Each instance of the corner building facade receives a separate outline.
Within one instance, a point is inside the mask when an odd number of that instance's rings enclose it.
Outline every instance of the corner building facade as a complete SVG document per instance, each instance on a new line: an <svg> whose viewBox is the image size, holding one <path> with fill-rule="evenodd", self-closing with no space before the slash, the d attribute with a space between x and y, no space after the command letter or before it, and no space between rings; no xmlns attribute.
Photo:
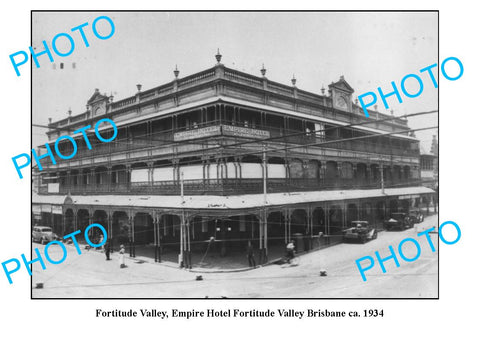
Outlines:
<svg viewBox="0 0 480 340"><path fill-rule="evenodd" d="M390 213L417 207L434 192L420 185L419 143L408 128L407 120L370 111L370 118L366 118L361 108L352 99L353 90L343 76L318 95L296 88L296 79L288 86L268 80L265 68L256 76L230 69L221 63L221 54L217 54L215 67L180 79L177 68L172 82L144 91L138 84L136 95L117 101L96 90L87 103L87 111L49 124L48 138L52 145L60 135L71 134L79 146L75 157L52 164L48 156L41 160L42 170L34 169L33 218L39 223L52 225L58 234L65 234L95 223L104 225L116 248L121 242L130 244L130 255L134 257L140 248L160 261L175 253L183 265L192 267L192 253L202 253L209 249L227 257L233 252L244 249L250 239L264 263L272 250L281 248L294 237L299 251L308 250L341 241L341 232L352 220L367 220L379 229ZM71 133L88 125L94 126L102 117L113 120L118 130L117 137L110 143L99 142L92 128L87 132L92 149L87 148L83 135ZM73 153L72 143L65 139L58 146L63 156ZM104 139L112 135L111 124L98 128Z"/></svg>

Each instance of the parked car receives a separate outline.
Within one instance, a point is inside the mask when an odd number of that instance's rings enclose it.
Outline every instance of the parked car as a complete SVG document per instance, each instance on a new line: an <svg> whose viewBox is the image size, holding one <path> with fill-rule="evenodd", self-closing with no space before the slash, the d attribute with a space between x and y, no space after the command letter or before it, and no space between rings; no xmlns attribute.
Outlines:
<svg viewBox="0 0 480 340"><path fill-rule="evenodd" d="M349 229L343 229L343 238L344 242L351 240L357 240L364 243L368 240L377 239L377 233L376 229L370 226L368 221L352 221Z"/></svg>
<svg viewBox="0 0 480 340"><path fill-rule="evenodd" d="M396 229L404 230L408 228L412 228L414 224L414 223L408 214L401 212L397 213L393 213L391 214L391 218L387 220L384 222L384 226L385 230L389 230Z"/></svg>
<svg viewBox="0 0 480 340"><path fill-rule="evenodd" d="M45 226L36 226L33 228L32 235L32 241L35 242L40 242L41 244L45 244L53 240L55 240L59 237L57 235L53 233L52 228Z"/></svg>
<svg viewBox="0 0 480 340"><path fill-rule="evenodd" d="M412 209L411 211L410 209L409 216L410 218L413 223L420 223L424 221L424 216L419 209Z"/></svg>

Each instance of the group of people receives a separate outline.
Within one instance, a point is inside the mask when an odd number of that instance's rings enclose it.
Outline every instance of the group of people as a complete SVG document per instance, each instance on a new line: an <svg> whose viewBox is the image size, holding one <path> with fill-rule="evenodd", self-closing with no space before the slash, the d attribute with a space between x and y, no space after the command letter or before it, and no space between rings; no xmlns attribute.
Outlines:
<svg viewBox="0 0 480 340"><path fill-rule="evenodd" d="M295 256L295 240L290 240L286 246L285 259L288 264ZM256 265L254 253L254 249L251 241L249 239L247 246L247 256L248 262L250 267L256 268ZM121 244L119 252L119 260L120 268L126 268L125 259L125 248L123 244ZM111 260L110 256L112 249L111 239L107 239L104 245L104 251L107 261Z"/></svg>

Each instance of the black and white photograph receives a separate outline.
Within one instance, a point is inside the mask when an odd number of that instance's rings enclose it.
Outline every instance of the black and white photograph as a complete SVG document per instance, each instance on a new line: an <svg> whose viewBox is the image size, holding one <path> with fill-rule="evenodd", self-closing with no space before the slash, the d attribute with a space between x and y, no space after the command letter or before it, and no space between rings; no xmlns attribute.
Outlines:
<svg viewBox="0 0 480 340"><path fill-rule="evenodd" d="M1 188L0 287L2 338L75 338L85 337L131 339L140 337L230 340L320 338L402 340L409 338L469 339L474 337L479 298L476 253L480 236L476 195L480 190L477 178L479 116L475 113L480 54L475 33L476 9L471 3L404 0L401 4L376 0L332 2L222 2L217 0L164 2L140 0L135 3L85 0L80 3L26 0L1 4L0 17L3 130L0 139Z"/></svg>
<svg viewBox="0 0 480 340"><path fill-rule="evenodd" d="M108 12L32 11L32 201L31 210L32 248L44 255L44 262L32 263L31 298L173 298L177 299L392 298L438 299L439 278L439 192L438 83L444 69L439 56L438 11L227 12L137 11Z"/></svg>

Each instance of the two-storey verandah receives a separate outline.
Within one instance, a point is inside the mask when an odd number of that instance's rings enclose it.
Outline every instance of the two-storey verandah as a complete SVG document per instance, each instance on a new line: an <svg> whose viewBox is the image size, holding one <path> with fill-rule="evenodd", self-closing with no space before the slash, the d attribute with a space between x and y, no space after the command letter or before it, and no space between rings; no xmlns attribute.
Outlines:
<svg viewBox="0 0 480 340"><path fill-rule="evenodd" d="M78 135L78 151L74 159L59 162L55 165L48 164L48 159L41 160L45 171L38 179L49 178L60 185L57 193L90 194L131 192L154 194L159 193L179 194L181 172L185 172L184 185L192 194L211 193L243 194L252 192L240 190L249 186L252 191L262 180L261 166L248 165L250 172L244 171L248 163L261 163L262 148L267 148L267 159L270 191L308 190L313 187L379 187L382 171L384 186L413 185L419 181L417 139L405 135L377 136L381 131L362 126L362 131L327 124L331 120L312 117L286 116L287 110L275 113L267 112L263 106L256 105L256 112L243 101L230 99L218 99L193 111L177 112L170 116L135 117L134 122L119 122L118 138L110 143L97 143L89 150ZM41 180L40 193L48 193L48 180ZM60 150L69 155L68 144L60 144ZM350 141L345 139L369 136L369 138Z"/></svg>
<svg viewBox="0 0 480 340"><path fill-rule="evenodd" d="M232 196L184 196L182 201L182 196L133 196L103 195L87 196L33 195L34 210L49 209L62 210L61 225L54 226L57 233L64 235L76 230L84 230L90 223L100 223L105 227L116 248L122 243L130 246L130 255L134 257L139 248L157 261L176 259L176 255L183 254L185 267L196 266L191 261L191 253L203 253L210 246L223 257L235 252L244 251L248 240L252 241L263 263L268 259L269 249L282 248L292 238L297 239L298 251L313 249L341 240L341 232L352 220L366 220L380 229L384 220L391 212L402 211L408 212L411 207L420 207L424 198L430 199L433 190L422 187L400 188L360 190L341 190L267 194L266 200L264 194L256 194Z"/></svg>

